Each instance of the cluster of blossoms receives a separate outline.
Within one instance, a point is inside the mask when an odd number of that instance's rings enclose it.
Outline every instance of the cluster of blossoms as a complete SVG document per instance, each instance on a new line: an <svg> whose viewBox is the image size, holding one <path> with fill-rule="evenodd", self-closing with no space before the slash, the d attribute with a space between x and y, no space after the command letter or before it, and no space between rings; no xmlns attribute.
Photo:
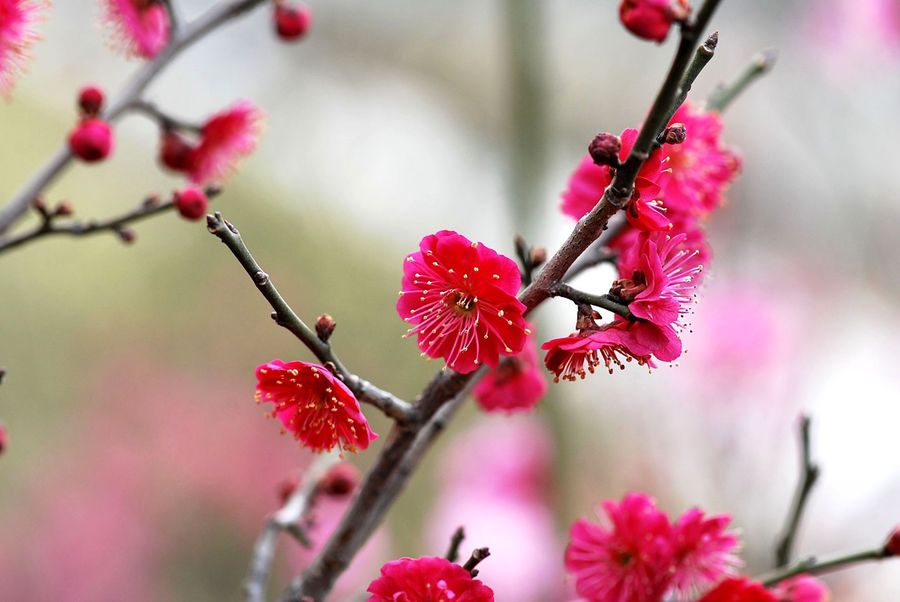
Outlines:
<svg viewBox="0 0 900 602"><path fill-rule="evenodd" d="M9 97L18 74L22 72L25 63L28 57L28 50L30 45L39 38L32 27L40 19L47 4L40 0L0 0L0 96Z"/></svg>
<svg viewBox="0 0 900 602"><path fill-rule="evenodd" d="M738 540L735 534L726 530L731 520L727 515L707 516L698 509L688 510L673 523L645 494L629 493L620 501L606 500L601 505L609 526L581 519L573 524L565 557L566 568L573 575L578 594L590 602L660 602L665 599L695 600L702 594L701 602L826 602L827 591L817 580L804 576L784 582L770 592L757 583L733 576L741 563L737 556Z"/></svg>

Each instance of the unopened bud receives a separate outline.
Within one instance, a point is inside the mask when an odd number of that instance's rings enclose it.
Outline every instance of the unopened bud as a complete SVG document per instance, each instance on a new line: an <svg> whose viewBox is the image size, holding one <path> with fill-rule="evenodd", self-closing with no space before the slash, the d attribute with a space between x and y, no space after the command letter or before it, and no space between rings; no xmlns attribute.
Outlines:
<svg viewBox="0 0 900 602"><path fill-rule="evenodd" d="M194 150L194 146L180 134L174 131L171 130L163 132L160 143L159 156L159 162L164 166L174 171L186 171L190 168Z"/></svg>
<svg viewBox="0 0 900 602"><path fill-rule="evenodd" d="M91 116L95 116L99 114L102 108L104 101L104 94L100 88L93 86L88 86L80 90L78 98L78 105L85 115Z"/></svg>
<svg viewBox="0 0 900 602"><path fill-rule="evenodd" d="M596 135L588 147L588 151L595 164L600 165L605 165L613 167L618 167L619 163L619 153L621 149L621 141L620 137L607 132L603 132Z"/></svg>
<svg viewBox="0 0 900 602"><path fill-rule="evenodd" d="M152 208L158 206L160 203L160 199L159 195L155 194L151 194L146 197L143 202L143 208Z"/></svg>
<svg viewBox="0 0 900 602"><path fill-rule="evenodd" d="M315 329L318 337L322 342L327 342L336 328L336 323L332 317L328 314L321 314L318 318L315 324Z"/></svg>
<svg viewBox="0 0 900 602"><path fill-rule="evenodd" d="M682 123L674 123L666 128L663 134L663 140L665 144L675 145L683 143L685 140L687 135L685 125Z"/></svg>
<svg viewBox="0 0 900 602"><path fill-rule="evenodd" d="M330 468L320 483L320 491L326 495L337 497L343 497L352 493L356 488L360 479L360 474L358 469L354 465L347 463L339 463Z"/></svg>
<svg viewBox="0 0 900 602"><path fill-rule="evenodd" d="M59 216L69 216L74 213L74 209L70 202L66 201L61 201L56 207L54 211L54 215Z"/></svg>
<svg viewBox="0 0 900 602"><path fill-rule="evenodd" d="M532 267L537 267L541 265L546 262L547 258L547 251L545 247L535 247L530 250L529 258Z"/></svg>
<svg viewBox="0 0 900 602"><path fill-rule="evenodd" d="M600 328L594 320L598 317L593 307L588 304L578 304L577 310L578 310L576 321L576 330L580 331L596 329Z"/></svg>
<svg viewBox="0 0 900 602"><path fill-rule="evenodd" d="M885 544L884 551L884 556L900 556L900 526L896 526L889 536Z"/></svg>
<svg viewBox="0 0 900 602"><path fill-rule="evenodd" d="M135 242L137 237L136 232L132 229L123 227L116 230L116 234L117 234L123 243L127 244L131 244Z"/></svg>
<svg viewBox="0 0 900 602"><path fill-rule="evenodd" d="M8 433L6 427L0 422L0 454L1 456L7 447L8 441Z"/></svg>

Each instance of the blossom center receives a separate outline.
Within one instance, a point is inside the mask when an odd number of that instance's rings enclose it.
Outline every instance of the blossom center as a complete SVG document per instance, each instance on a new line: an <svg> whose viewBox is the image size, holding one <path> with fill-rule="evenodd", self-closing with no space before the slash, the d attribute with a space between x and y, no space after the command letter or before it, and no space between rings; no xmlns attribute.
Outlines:
<svg viewBox="0 0 900 602"><path fill-rule="evenodd" d="M467 292L458 290L454 292L451 303L448 304L458 313L465 315L470 314L474 311L475 307L476 298L468 294Z"/></svg>

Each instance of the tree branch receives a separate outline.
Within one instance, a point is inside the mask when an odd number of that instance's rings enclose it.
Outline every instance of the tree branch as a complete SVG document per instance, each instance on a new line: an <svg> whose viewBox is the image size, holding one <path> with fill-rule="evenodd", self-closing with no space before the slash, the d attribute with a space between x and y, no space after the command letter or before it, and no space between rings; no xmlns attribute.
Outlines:
<svg viewBox="0 0 900 602"><path fill-rule="evenodd" d="M163 129L178 129L191 132L199 133L201 129L199 125L187 122L176 118L166 113L160 109L154 104L148 101L138 99L129 106L130 110L141 113L153 120Z"/></svg>
<svg viewBox="0 0 900 602"><path fill-rule="evenodd" d="M146 198L143 203L128 212L101 220L69 220L61 223L56 216L48 215L43 217L42 221L32 229L18 234L6 237L0 236L0 254L38 239L53 235L86 236L104 232L122 233L128 225L170 210L174 208L174 201L160 202L154 196ZM217 187L206 187L205 192L207 197L211 199L220 194L221 190Z"/></svg>
<svg viewBox="0 0 900 602"><path fill-rule="evenodd" d="M303 322L277 290L269 276L256 261L243 241L237 229L230 223L223 219L219 211L207 217L208 229L226 245L243 267L274 311L272 316L276 323L294 334L324 365L333 367L336 373L361 401L374 406L399 422L403 422L409 419L413 412L410 404L381 389L352 373L346 368L332 350L330 343L321 340L313 329Z"/></svg>
<svg viewBox="0 0 900 602"><path fill-rule="evenodd" d="M266 0L226 0L216 5L195 20L174 31L173 37L168 45L155 59L141 67L104 114L103 118L108 121L114 121L133 103L140 98L147 87L163 69L184 50L220 26L240 16L258 5L262 4ZM32 177L0 210L0 234L4 233L22 216L27 212L30 205L54 179L60 175L71 162L73 158L68 145L64 145Z"/></svg>
<svg viewBox="0 0 900 602"><path fill-rule="evenodd" d="M841 569L854 564L869 561L878 561L889 557L883 546L875 549L871 549L819 561L815 557L811 557L788 568L764 576L759 579L766 587L770 587L792 577L802 574L816 575Z"/></svg>
<svg viewBox="0 0 900 602"><path fill-rule="evenodd" d="M792 508L776 551L776 559L775 568L785 567L790 561L795 539L808 498L820 474L820 467L812 461L811 454L810 432L811 422L810 417L803 415L801 419L799 428L801 456L801 476L794 497Z"/></svg>
<svg viewBox="0 0 900 602"><path fill-rule="evenodd" d="M454 532L451 538L450 545L446 554L445 557L448 561L455 563L459 557L459 549L465 538L465 533L464 528L460 525Z"/></svg>
<svg viewBox="0 0 900 602"><path fill-rule="evenodd" d="M628 319L632 317L627 305L618 302L614 300L608 295L595 295L584 292L574 288L567 284L560 283L553 286L551 290L551 296L556 297L564 297L578 304L586 304L604 309Z"/></svg>
<svg viewBox="0 0 900 602"><path fill-rule="evenodd" d="M274 561L278 535L283 531L299 529L298 523L312 506L319 484L330 468L340 460L337 454L324 454L316 457L305 473L302 484L294 492L281 509L270 518L255 544L249 572L244 584L244 590L247 602L264 602L266 589Z"/></svg>
<svg viewBox="0 0 900 602"><path fill-rule="evenodd" d="M759 53L754 56L749 64L741 74L731 84L718 86L709 97L706 104L707 110L722 112L730 106L731 102L756 80L770 71L774 67L777 57L777 52L771 49Z"/></svg>

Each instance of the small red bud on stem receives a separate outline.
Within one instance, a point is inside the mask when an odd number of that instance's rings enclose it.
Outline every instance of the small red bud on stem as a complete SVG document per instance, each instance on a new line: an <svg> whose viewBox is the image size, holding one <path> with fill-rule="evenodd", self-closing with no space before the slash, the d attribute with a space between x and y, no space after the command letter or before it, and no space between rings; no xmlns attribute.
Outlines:
<svg viewBox="0 0 900 602"><path fill-rule="evenodd" d="M315 324L315 329L318 337L321 341L326 342L329 340L336 327L336 323L332 317L328 314L321 314L318 318Z"/></svg>
<svg viewBox="0 0 900 602"><path fill-rule="evenodd" d="M607 132L603 132L596 135L588 147L588 151L595 164L615 167L619 167L619 159L618 155L621 149L621 140L619 136Z"/></svg>

